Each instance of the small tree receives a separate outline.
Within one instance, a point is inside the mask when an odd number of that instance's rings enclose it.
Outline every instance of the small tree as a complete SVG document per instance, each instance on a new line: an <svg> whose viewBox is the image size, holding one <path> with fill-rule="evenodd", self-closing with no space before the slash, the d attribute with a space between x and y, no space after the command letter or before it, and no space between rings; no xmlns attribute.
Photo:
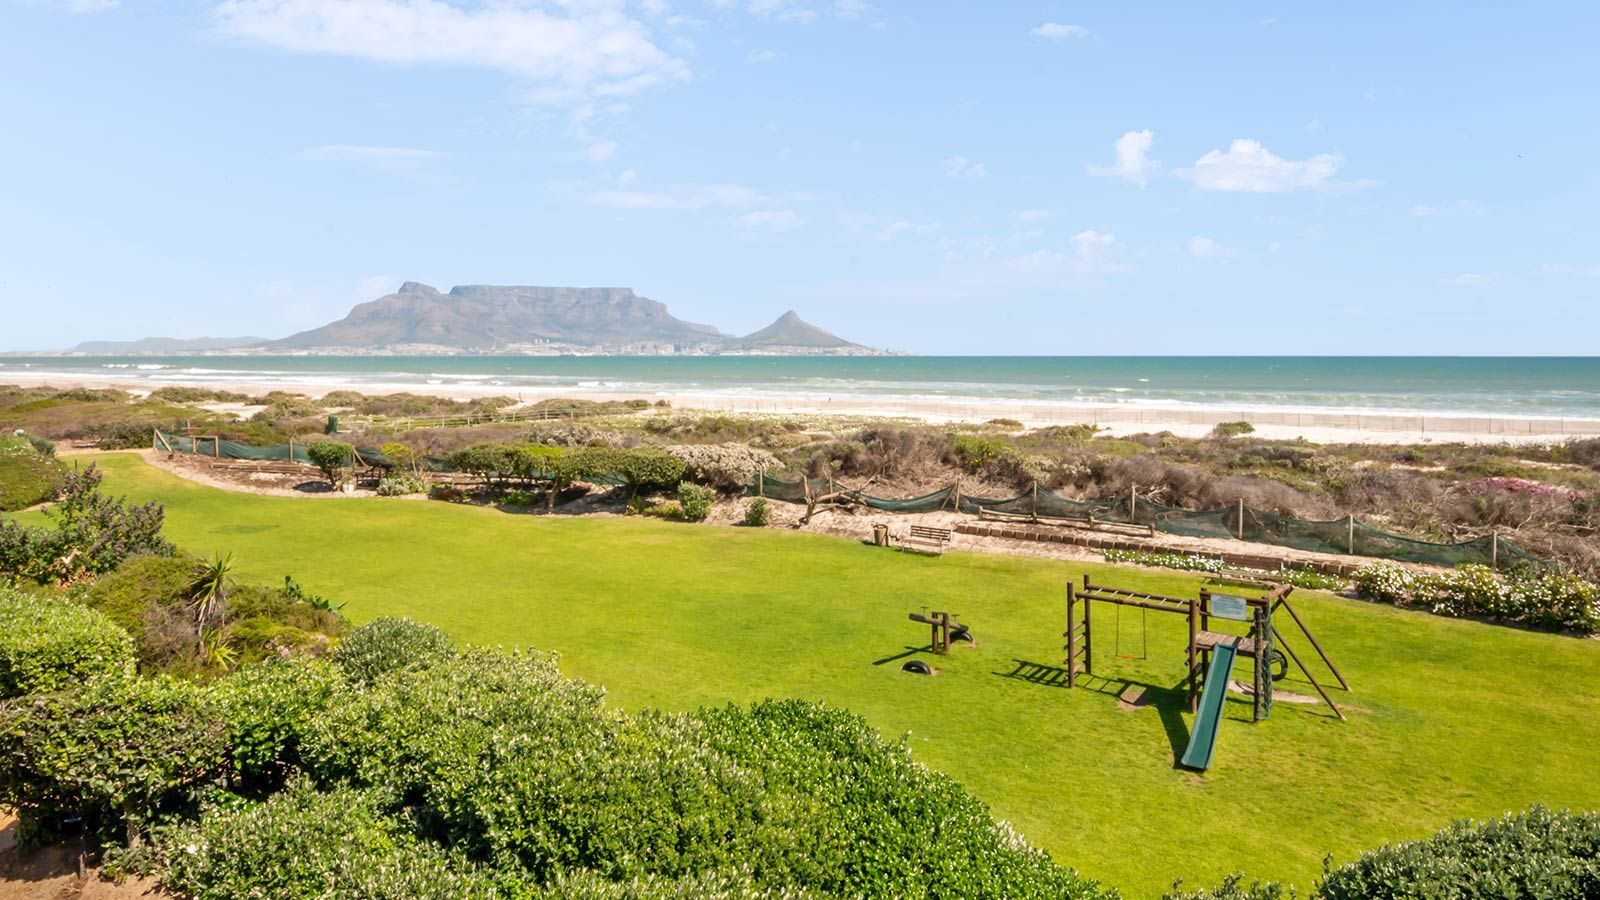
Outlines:
<svg viewBox="0 0 1600 900"><path fill-rule="evenodd" d="M379 448L379 452L387 459L394 463L397 468L407 471L414 475L420 475L423 463L426 457L423 451L401 442L396 441L385 443Z"/></svg>
<svg viewBox="0 0 1600 900"><path fill-rule="evenodd" d="M320 439L311 443L307 448L307 454L311 461L320 470L331 485L337 485L341 471L352 465L354 457L354 448L348 443L332 439Z"/></svg>
<svg viewBox="0 0 1600 900"><path fill-rule="evenodd" d="M770 506L766 498L757 496L750 501L746 508L744 520L744 525L752 527L765 527L770 524L771 514Z"/></svg>
<svg viewBox="0 0 1600 900"><path fill-rule="evenodd" d="M712 488L701 486L688 481L679 483L678 494L683 517L686 521L695 522L703 521L709 516L716 494Z"/></svg>

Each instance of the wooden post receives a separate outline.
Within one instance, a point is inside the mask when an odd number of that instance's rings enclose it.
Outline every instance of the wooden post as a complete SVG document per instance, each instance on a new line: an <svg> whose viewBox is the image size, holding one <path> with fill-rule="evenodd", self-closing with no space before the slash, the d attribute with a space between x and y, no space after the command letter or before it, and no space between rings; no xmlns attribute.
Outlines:
<svg viewBox="0 0 1600 900"><path fill-rule="evenodd" d="M1188 624L1189 635L1187 655L1188 665L1188 676L1187 674L1190 713L1195 713L1198 708L1198 676L1196 654L1196 645L1198 637L1198 613L1199 601L1189 601Z"/></svg>
<svg viewBox="0 0 1600 900"><path fill-rule="evenodd" d="M1352 513L1347 518L1348 537L1347 538L1347 551L1350 555L1354 555L1354 518Z"/></svg>
<svg viewBox="0 0 1600 900"><path fill-rule="evenodd" d="M220 436L214 436L213 440L214 442L214 456L216 459L220 459Z"/></svg>
<svg viewBox="0 0 1600 900"><path fill-rule="evenodd" d="M1037 481L1034 481L1031 489L1031 498L1030 513L1035 522L1037 521L1037 506L1038 486Z"/></svg>
<svg viewBox="0 0 1600 900"><path fill-rule="evenodd" d="M1130 523L1136 521L1136 493L1137 485L1135 484L1130 487L1128 507Z"/></svg>
<svg viewBox="0 0 1600 900"><path fill-rule="evenodd" d="M1083 621L1084 628L1083 641L1084 651L1083 655L1084 675L1092 675L1092 600L1086 598L1084 602ZM1085 572L1084 579L1086 590L1089 584L1089 576Z"/></svg>
<svg viewBox="0 0 1600 900"><path fill-rule="evenodd" d="M1244 541L1245 511L1245 504L1242 497L1238 499L1237 510L1238 517L1237 528L1237 536L1239 540Z"/></svg>
<svg viewBox="0 0 1600 900"><path fill-rule="evenodd" d="M1491 569L1498 570L1498 531L1496 530L1492 532L1491 553Z"/></svg>
<svg viewBox="0 0 1600 900"><path fill-rule="evenodd" d="M1074 585L1070 579L1066 586L1066 630L1065 635L1067 639L1066 647L1067 651L1066 663L1068 688L1074 688L1076 684L1076 662L1075 607Z"/></svg>
<svg viewBox="0 0 1600 900"><path fill-rule="evenodd" d="M292 434L288 438L288 444L289 462L292 463L297 462L294 450L294 440Z"/></svg>
<svg viewBox="0 0 1600 900"><path fill-rule="evenodd" d="M765 469L763 465L758 476L758 496L765 498L764 497Z"/></svg>

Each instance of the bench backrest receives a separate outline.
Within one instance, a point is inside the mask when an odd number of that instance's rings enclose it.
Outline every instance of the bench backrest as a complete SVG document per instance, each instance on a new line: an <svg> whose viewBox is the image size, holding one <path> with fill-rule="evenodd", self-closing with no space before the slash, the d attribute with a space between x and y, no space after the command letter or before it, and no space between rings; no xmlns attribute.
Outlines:
<svg viewBox="0 0 1600 900"><path fill-rule="evenodd" d="M950 541L952 534L951 530L927 526L911 525L909 531L910 535L914 537L945 541Z"/></svg>

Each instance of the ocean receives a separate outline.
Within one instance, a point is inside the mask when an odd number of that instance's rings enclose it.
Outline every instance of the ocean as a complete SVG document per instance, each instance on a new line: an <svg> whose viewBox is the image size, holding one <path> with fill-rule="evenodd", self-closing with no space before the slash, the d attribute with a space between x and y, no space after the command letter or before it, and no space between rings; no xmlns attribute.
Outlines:
<svg viewBox="0 0 1600 900"><path fill-rule="evenodd" d="M9 373L111 380L150 390L166 384L273 384L344 387L368 392L447 388L500 389L507 395L599 394L651 399L686 394L814 402L1057 403L1115 408L1260 410L1600 419L1600 358L1330 357L818 357L240 356L41 356L0 358L0 385Z"/></svg>

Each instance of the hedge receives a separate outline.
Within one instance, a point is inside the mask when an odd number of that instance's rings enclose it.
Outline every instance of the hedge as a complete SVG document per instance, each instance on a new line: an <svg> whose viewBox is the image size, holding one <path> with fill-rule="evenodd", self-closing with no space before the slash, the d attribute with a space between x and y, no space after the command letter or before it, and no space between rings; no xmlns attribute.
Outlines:
<svg viewBox="0 0 1600 900"><path fill-rule="evenodd" d="M70 687L100 676L130 674L134 665L134 644L130 634L101 613L62 599L33 597L0 587L0 700Z"/></svg>

